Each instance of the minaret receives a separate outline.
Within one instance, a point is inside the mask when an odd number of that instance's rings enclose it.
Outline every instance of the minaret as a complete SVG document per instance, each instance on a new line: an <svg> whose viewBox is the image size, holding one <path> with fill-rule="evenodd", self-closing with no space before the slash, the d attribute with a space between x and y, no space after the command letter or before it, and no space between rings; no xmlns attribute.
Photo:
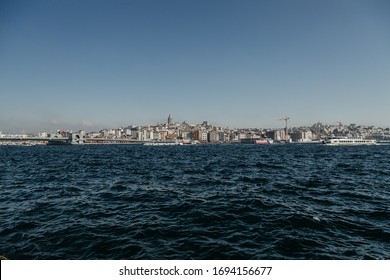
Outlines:
<svg viewBox="0 0 390 280"><path fill-rule="evenodd" d="M169 113L168 120L168 127L170 127L172 123L172 118L170 114Z"/></svg>

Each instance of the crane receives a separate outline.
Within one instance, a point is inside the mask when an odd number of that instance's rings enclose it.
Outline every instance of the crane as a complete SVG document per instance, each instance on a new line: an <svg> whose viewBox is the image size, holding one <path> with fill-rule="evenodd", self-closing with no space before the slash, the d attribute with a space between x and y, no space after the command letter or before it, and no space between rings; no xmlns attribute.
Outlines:
<svg viewBox="0 0 390 280"><path fill-rule="evenodd" d="M278 120L284 120L285 122L285 139L288 140L288 121L290 118L288 117L283 118Z"/></svg>

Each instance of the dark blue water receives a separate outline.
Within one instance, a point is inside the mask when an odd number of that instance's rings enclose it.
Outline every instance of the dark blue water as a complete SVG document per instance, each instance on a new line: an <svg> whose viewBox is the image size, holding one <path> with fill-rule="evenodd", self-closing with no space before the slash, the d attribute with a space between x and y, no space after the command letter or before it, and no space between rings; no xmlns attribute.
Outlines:
<svg viewBox="0 0 390 280"><path fill-rule="evenodd" d="M0 146L0 254L10 259L390 259L390 146L330 147L319 145L270 145L266 146L244 145L152 146L124 145L103 145L99 146L45 146L23 147Z"/></svg>

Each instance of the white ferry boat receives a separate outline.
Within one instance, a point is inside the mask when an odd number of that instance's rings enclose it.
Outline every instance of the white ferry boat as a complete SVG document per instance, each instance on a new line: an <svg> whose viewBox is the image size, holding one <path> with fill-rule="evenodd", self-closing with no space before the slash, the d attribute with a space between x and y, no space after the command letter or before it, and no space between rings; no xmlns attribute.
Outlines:
<svg viewBox="0 0 390 280"><path fill-rule="evenodd" d="M335 138L330 138L323 140L323 144L329 145L332 146L347 146L356 145L376 145L377 143L378 142L374 139L355 138L343 137L333 137Z"/></svg>

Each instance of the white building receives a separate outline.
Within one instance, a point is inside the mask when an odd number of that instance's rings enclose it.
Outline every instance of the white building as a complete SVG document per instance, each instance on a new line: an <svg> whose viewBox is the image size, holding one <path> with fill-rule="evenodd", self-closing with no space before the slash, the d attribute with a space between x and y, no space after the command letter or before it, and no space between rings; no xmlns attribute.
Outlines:
<svg viewBox="0 0 390 280"><path fill-rule="evenodd" d="M43 131L44 132L40 132L39 135L40 138L47 138L48 137L48 133ZM1 136L1 132L0 134Z"/></svg>
<svg viewBox="0 0 390 280"><path fill-rule="evenodd" d="M206 131L200 131L199 134L199 140L205 142L208 140L208 132Z"/></svg>
<svg viewBox="0 0 390 280"><path fill-rule="evenodd" d="M120 129L116 129L114 133L115 133L115 137L117 138L121 138L122 136L122 130Z"/></svg>
<svg viewBox="0 0 390 280"><path fill-rule="evenodd" d="M138 131L138 135L137 139L141 141L149 141L154 139L154 132L152 130L148 129L142 129Z"/></svg>

